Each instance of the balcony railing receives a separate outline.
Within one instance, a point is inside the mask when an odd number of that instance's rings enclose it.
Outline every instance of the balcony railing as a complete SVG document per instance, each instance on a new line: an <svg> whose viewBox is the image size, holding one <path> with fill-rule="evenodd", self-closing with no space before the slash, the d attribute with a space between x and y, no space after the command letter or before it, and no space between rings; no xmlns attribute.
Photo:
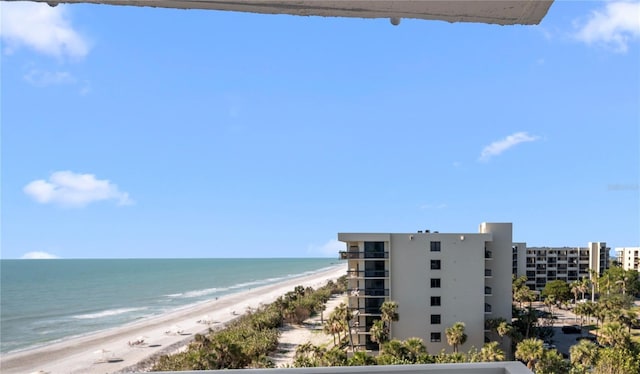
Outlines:
<svg viewBox="0 0 640 374"><path fill-rule="evenodd" d="M351 296L389 296L389 289L377 289L366 288L362 289L349 289L348 292L349 292Z"/></svg>
<svg viewBox="0 0 640 374"><path fill-rule="evenodd" d="M381 278L385 278L389 277L389 271L387 270L350 270L346 272L349 276L356 277L368 277L373 278L377 277Z"/></svg>
<svg viewBox="0 0 640 374"><path fill-rule="evenodd" d="M359 311L361 315L362 314L368 314L379 315L381 314L380 309L380 307L349 307L348 309L352 311Z"/></svg>
<svg viewBox="0 0 640 374"><path fill-rule="evenodd" d="M484 293L485 293L486 296L488 296L492 295L492 288L487 286L486 285Z"/></svg>
<svg viewBox="0 0 640 374"><path fill-rule="evenodd" d="M490 304L486 303L485 304L485 313L491 313L492 311L492 306Z"/></svg>
<svg viewBox="0 0 640 374"><path fill-rule="evenodd" d="M492 275L492 270L490 269L485 269L485 272L484 270L485 277L491 277Z"/></svg>
<svg viewBox="0 0 640 374"><path fill-rule="evenodd" d="M378 259L383 258L385 259L389 257L389 252L378 252L348 251L340 251L340 259Z"/></svg>
<svg viewBox="0 0 640 374"><path fill-rule="evenodd" d="M492 252L488 250L485 250L485 259L491 259L492 257Z"/></svg>

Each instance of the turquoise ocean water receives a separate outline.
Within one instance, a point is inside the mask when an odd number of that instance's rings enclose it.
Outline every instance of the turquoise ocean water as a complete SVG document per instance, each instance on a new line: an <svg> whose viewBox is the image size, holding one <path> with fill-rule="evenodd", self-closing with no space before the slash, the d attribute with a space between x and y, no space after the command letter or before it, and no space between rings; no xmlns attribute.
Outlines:
<svg viewBox="0 0 640 374"><path fill-rule="evenodd" d="M114 327L221 296L258 286L279 282L290 278L319 271L338 264L337 259L279 259L148 259L0 260L0 352L4 353L49 343L70 337Z"/></svg>

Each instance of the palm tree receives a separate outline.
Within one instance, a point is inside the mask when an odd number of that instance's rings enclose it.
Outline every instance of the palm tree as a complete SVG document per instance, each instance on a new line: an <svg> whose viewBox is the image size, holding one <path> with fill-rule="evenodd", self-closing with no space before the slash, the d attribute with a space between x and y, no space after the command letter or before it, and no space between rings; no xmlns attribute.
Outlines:
<svg viewBox="0 0 640 374"><path fill-rule="evenodd" d="M584 276L581 280L580 285L581 299L585 299L585 293L588 291L590 283L589 279L585 277Z"/></svg>
<svg viewBox="0 0 640 374"><path fill-rule="evenodd" d="M620 322L626 326L628 327L628 333L631 334L631 329L634 325L638 317L638 314L634 311L630 309L624 309L619 317Z"/></svg>
<svg viewBox="0 0 640 374"><path fill-rule="evenodd" d="M337 366L345 366L347 362L347 355L345 351L338 347L333 346L333 348L324 352L323 359L323 363L322 361L323 366L330 366L328 367Z"/></svg>
<svg viewBox="0 0 640 374"><path fill-rule="evenodd" d="M587 314L588 310L587 309L587 303L578 303L573 310L573 312L576 316L576 319L579 315L580 319L580 322L581 332L584 324L584 318Z"/></svg>
<svg viewBox="0 0 640 374"><path fill-rule="evenodd" d="M596 328L599 324L597 323L604 324L606 317L609 312L609 310L603 305L598 302L599 303L594 303L594 309L593 314L596 318Z"/></svg>
<svg viewBox="0 0 640 374"><path fill-rule="evenodd" d="M599 332L599 336L598 340L600 344L607 345L611 346L615 348L624 348L629 346L630 342L630 336L625 329L624 326L617 322L611 322L603 325Z"/></svg>
<svg viewBox="0 0 640 374"><path fill-rule="evenodd" d="M577 368L582 373L587 373L593 365L597 362L598 352L598 346L594 343L586 339L585 339L576 344L570 347L570 359L573 366Z"/></svg>
<svg viewBox="0 0 640 374"><path fill-rule="evenodd" d="M382 349L383 353L396 359L401 360L405 359L407 355L407 349L403 343L403 342L397 339L393 339L383 344Z"/></svg>
<svg viewBox="0 0 640 374"><path fill-rule="evenodd" d="M530 339L525 339L519 343L516 347L515 357L526 362L529 369L534 369L536 361L542 358L544 353L543 341L535 338L528 338Z"/></svg>
<svg viewBox="0 0 640 374"><path fill-rule="evenodd" d="M407 357L412 363L421 363L425 360L425 356L429 356L428 355L427 349L422 339L415 337L407 339L404 343L406 349Z"/></svg>
<svg viewBox="0 0 640 374"><path fill-rule="evenodd" d="M351 329L351 321L353 318L353 312L349 309L345 303L340 303L333 312L337 315L336 316L340 321L343 328L342 331L348 333L349 339L350 344L352 352L354 351L353 340Z"/></svg>
<svg viewBox="0 0 640 374"><path fill-rule="evenodd" d="M581 285L581 281L580 281L577 280L570 283L571 291L574 295L574 304L576 304L577 303L578 293L580 293Z"/></svg>
<svg viewBox="0 0 640 374"><path fill-rule="evenodd" d="M362 351L358 351L354 353L352 357L348 359L348 365L351 366L359 366L376 365L376 362L374 358L366 354L367 353Z"/></svg>
<svg viewBox="0 0 640 374"><path fill-rule="evenodd" d="M591 317L595 315L597 307L597 304L591 301L586 301L588 302L584 303L585 307L585 313L587 317L588 323L590 324L592 323L591 318Z"/></svg>
<svg viewBox="0 0 640 374"><path fill-rule="evenodd" d="M385 329L387 336L391 336L390 331L392 321L399 321L399 316L397 312L398 306L397 302L391 301L384 301L380 308L381 314L381 320L383 321Z"/></svg>
<svg viewBox="0 0 640 374"><path fill-rule="evenodd" d="M333 337L334 345L337 344L336 339L336 334L339 342L341 338L340 334L343 330L343 326L341 321L336 313L332 313L326 321L323 329L325 333L330 333Z"/></svg>
<svg viewBox="0 0 640 374"><path fill-rule="evenodd" d="M589 274L591 287L591 301L595 303L595 296L596 288L598 285L598 274L596 270L594 269L590 269L588 270Z"/></svg>
<svg viewBox="0 0 640 374"><path fill-rule="evenodd" d="M570 370L570 363L564 360L563 356L555 349L545 349L542 356L535 364L535 374L568 374Z"/></svg>
<svg viewBox="0 0 640 374"><path fill-rule="evenodd" d="M503 340L504 336L508 336L513 330L513 326L509 324L505 321L503 321L497 326L496 330L501 339L501 343Z"/></svg>
<svg viewBox="0 0 640 374"><path fill-rule="evenodd" d="M553 319L553 307L556 303L556 300L555 295L548 295L544 300L544 304L547 305L550 314Z"/></svg>
<svg viewBox="0 0 640 374"><path fill-rule="evenodd" d="M458 353L458 346L462 345L466 342L467 338L465 331L465 324L462 322L456 322L450 327L445 329L445 333L447 338L448 344L452 346L454 353Z"/></svg>
<svg viewBox="0 0 640 374"><path fill-rule="evenodd" d="M623 295L626 295L626 289L629 278L625 276L623 276L623 278L615 282L616 284L620 284L621 286Z"/></svg>
<svg viewBox="0 0 640 374"><path fill-rule="evenodd" d="M378 344L378 349L380 352L380 347L383 342L387 340L387 335L384 326L384 322L381 320L375 320L373 324L369 330L370 337L373 342Z"/></svg>
<svg viewBox="0 0 640 374"><path fill-rule="evenodd" d="M503 361L505 358L505 353L499 347L498 342L494 342L486 343L480 351L479 356L481 361L484 362Z"/></svg>

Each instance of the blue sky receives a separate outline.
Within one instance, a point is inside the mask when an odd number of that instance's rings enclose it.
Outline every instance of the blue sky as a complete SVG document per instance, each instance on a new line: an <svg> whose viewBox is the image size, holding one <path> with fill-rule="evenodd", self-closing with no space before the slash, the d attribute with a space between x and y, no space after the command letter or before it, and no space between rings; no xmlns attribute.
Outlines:
<svg viewBox="0 0 640 374"><path fill-rule="evenodd" d="M2 258L40 257L83 258L226 257L304 257L337 256L337 232L410 232L427 229L443 232L476 232L480 222L514 222L514 239L535 246L585 246L590 241L605 241L611 246L640 246L640 132L640 6L638 2L555 2L539 26L503 26L404 19L396 28L386 19L329 18L87 5L57 5L2 2L1 109L2 141Z"/></svg>

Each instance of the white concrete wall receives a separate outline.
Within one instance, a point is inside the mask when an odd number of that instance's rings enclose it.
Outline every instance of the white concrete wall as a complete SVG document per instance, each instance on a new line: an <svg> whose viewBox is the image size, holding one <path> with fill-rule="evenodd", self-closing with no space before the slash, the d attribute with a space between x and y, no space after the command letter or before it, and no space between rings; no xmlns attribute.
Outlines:
<svg viewBox="0 0 640 374"><path fill-rule="evenodd" d="M399 322L393 324L393 337L403 340L412 337L422 337L430 353L436 353L442 349L452 351L446 340L445 329L459 321L466 323L467 343L459 349L466 352L471 346L480 347L484 344L484 253L485 241L490 240L492 235L468 234L415 233L417 234L393 234L391 244L391 299L398 303ZM430 241L441 241L441 252L430 252ZM430 296L441 296L441 307L430 307ZM441 260L441 270L430 270L431 259ZM431 332L441 332L441 343L430 342ZM441 325L431 325L431 314L439 314L441 318ZM441 278L441 288L431 288L431 278Z"/></svg>
<svg viewBox="0 0 640 374"><path fill-rule="evenodd" d="M607 247L605 242L589 242L588 247L590 251L590 261L589 268L596 270L599 276L607 269L609 268L609 254L610 248Z"/></svg>
<svg viewBox="0 0 640 374"><path fill-rule="evenodd" d="M447 343L445 329L457 322L464 322L468 341L459 349L466 352L472 347L481 348L484 344L484 319L500 317L511 320L512 242L512 223L483 223L480 227L480 233L399 233L395 234L347 233L338 234L339 240L347 243L346 248L355 244L361 252L365 241L384 241L389 254L387 264L389 272L388 285L390 289L389 299L398 302L399 321L392 324L392 337L403 340L413 337L422 338L430 353L436 353L443 349L451 353L452 349ZM349 259L349 267L363 269L365 260ZM441 270L431 270L431 259L441 261ZM431 306L431 296L441 296L441 306ZM350 297L351 306L363 305L363 298ZM431 252L431 241L440 241L440 252ZM431 314L439 314L442 323L431 325ZM440 278L441 288L431 288L431 278ZM431 342L431 332L440 332L441 342ZM351 287L356 288L358 283L364 286L362 281L350 280ZM485 302L491 304L492 313L485 313ZM491 259L485 259L485 248L493 253ZM485 286L491 287L492 294L485 297ZM485 276L485 268L490 268L492 272L491 278ZM364 317L360 317L360 324L364 326Z"/></svg>
<svg viewBox="0 0 640 374"><path fill-rule="evenodd" d="M640 247L620 247L615 249L618 260L620 264L624 270L636 270L640 271Z"/></svg>
<svg viewBox="0 0 640 374"><path fill-rule="evenodd" d="M487 243L487 249L491 251L493 256L491 260L486 261L486 267L492 269L493 277L486 279L485 283L492 287L493 295L487 298L488 302L493 306L491 318L503 317L508 321L511 321L512 302L511 298L512 292L512 247L513 243L512 230L512 223L482 223L480 226L480 232L492 232L493 240Z"/></svg>

